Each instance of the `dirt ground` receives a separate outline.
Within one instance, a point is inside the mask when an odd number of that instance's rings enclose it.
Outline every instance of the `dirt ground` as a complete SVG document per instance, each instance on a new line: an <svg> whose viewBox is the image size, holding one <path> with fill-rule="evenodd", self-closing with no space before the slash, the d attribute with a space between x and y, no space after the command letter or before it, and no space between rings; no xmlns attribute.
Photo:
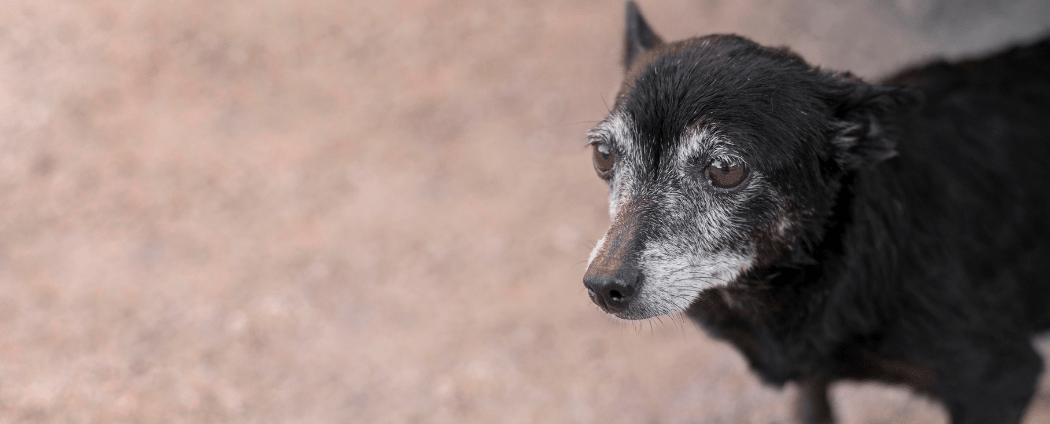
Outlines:
<svg viewBox="0 0 1050 424"><path fill-rule="evenodd" d="M619 80L623 5L620 1L215 1L8 1L0 9L0 393L0 423L786 423L794 388L762 387L736 352L675 317L629 325L606 317L590 303L580 281L588 253L608 224L605 187L592 170L583 135L602 116ZM1034 37L1050 28L1050 1L908 0L862 2L675 0L640 4L653 26L669 40L713 32L737 32L768 44L789 44L814 63L873 78L918 59L944 54L955 57ZM839 384L832 393L842 423L943 423L942 409L901 389L869 384ZM1045 376L1026 424L1050 423L1050 378Z"/></svg>

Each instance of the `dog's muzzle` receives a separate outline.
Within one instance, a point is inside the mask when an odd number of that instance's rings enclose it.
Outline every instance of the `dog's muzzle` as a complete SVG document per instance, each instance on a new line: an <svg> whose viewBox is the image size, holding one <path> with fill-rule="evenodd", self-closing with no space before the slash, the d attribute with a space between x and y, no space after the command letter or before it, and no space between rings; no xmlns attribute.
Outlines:
<svg viewBox="0 0 1050 424"><path fill-rule="evenodd" d="M592 301L608 313L627 319L631 315L628 311L641 290L644 277L638 266L638 253L641 249L643 241L638 237L646 212L645 207L649 202L642 197L642 201L625 203L611 224L609 229L594 251L583 280Z"/></svg>

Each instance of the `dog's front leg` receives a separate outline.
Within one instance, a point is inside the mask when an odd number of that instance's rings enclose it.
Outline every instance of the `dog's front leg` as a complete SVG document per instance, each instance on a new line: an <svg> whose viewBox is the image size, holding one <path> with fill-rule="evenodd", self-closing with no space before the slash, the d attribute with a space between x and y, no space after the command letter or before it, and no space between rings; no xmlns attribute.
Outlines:
<svg viewBox="0 0 1050 424"><path fill-rule="evenodd" d="M829 380L825 379L811 378L803 379L798 382L799 390L798 397L796 401L796 412L800 422L804 424L831 424L834 422L830 406L827 395Z"/></svg>
<svg viewBox="0 0 1050 424"><path fill-rule="evenodd" d="M957 351L954 356L942 355L936 395L944 400L953 424L983 424L987 423L1018 424L1024 417L1024 413L1036 390L1038 379L1043 367L1042 360L1025 334L1018 334L1014 337L1000 336L996 338L985 335L981 338L974 337L968 349ZM1008 333L1010 329L1001 329L1000 333Z"/></svg>

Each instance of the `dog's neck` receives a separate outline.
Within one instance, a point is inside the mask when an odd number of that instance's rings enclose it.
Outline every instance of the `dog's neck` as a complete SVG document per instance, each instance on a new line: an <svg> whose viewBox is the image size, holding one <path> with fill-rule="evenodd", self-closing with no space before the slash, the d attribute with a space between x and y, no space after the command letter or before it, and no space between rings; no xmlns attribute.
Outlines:
<svg viewBox="0 0 1050 424"><path fill-rule="evenodd" d="M818 309L824 301L829 282L825 279L826 267L840 261L845 254L844 242L846 231L851 223L852 211L856 197L854 191L856 172L845 172L838 182L838 188L833 202L822 216L816 228L801 242L769 264L747 272L736 281L728 286L709 289L702 293L686 313L697 321L723 321L733 314L744 320L776 322L781 321L781 315L797 317L802 316L797 310L787 311L780 305L803 304L812 309Z"/></svg>

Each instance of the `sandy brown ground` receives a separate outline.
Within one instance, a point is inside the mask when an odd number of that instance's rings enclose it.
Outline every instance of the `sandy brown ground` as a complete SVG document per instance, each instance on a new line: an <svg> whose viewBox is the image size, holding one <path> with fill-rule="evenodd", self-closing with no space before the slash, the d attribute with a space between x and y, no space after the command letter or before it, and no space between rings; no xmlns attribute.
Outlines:
<svg viewBox="0 0 1050 424"><path fill-rule="evenodd" d="M762 387L737 353L676 318L630 325L609 319L590 304L580 281L588 251L607 226L605 188L592 171L583 134L602 114L618 83L623 4L618 1L226 1L8 1L0 10L0 423L240 422L307 423L787 423L793 390ZM790 44L814 63L872 77L933 54L961 55L1032 37L1050 27L1049 1L861 1L824 5L810 0L643 2L642 7L659 32L671 39L712 32L737 32L771 44ZM874 385L842 384L833 393L843 423L944 423L942 410L902 390ZM1050 423L1050 380L1046 376L1027 423Z"/></svg>

